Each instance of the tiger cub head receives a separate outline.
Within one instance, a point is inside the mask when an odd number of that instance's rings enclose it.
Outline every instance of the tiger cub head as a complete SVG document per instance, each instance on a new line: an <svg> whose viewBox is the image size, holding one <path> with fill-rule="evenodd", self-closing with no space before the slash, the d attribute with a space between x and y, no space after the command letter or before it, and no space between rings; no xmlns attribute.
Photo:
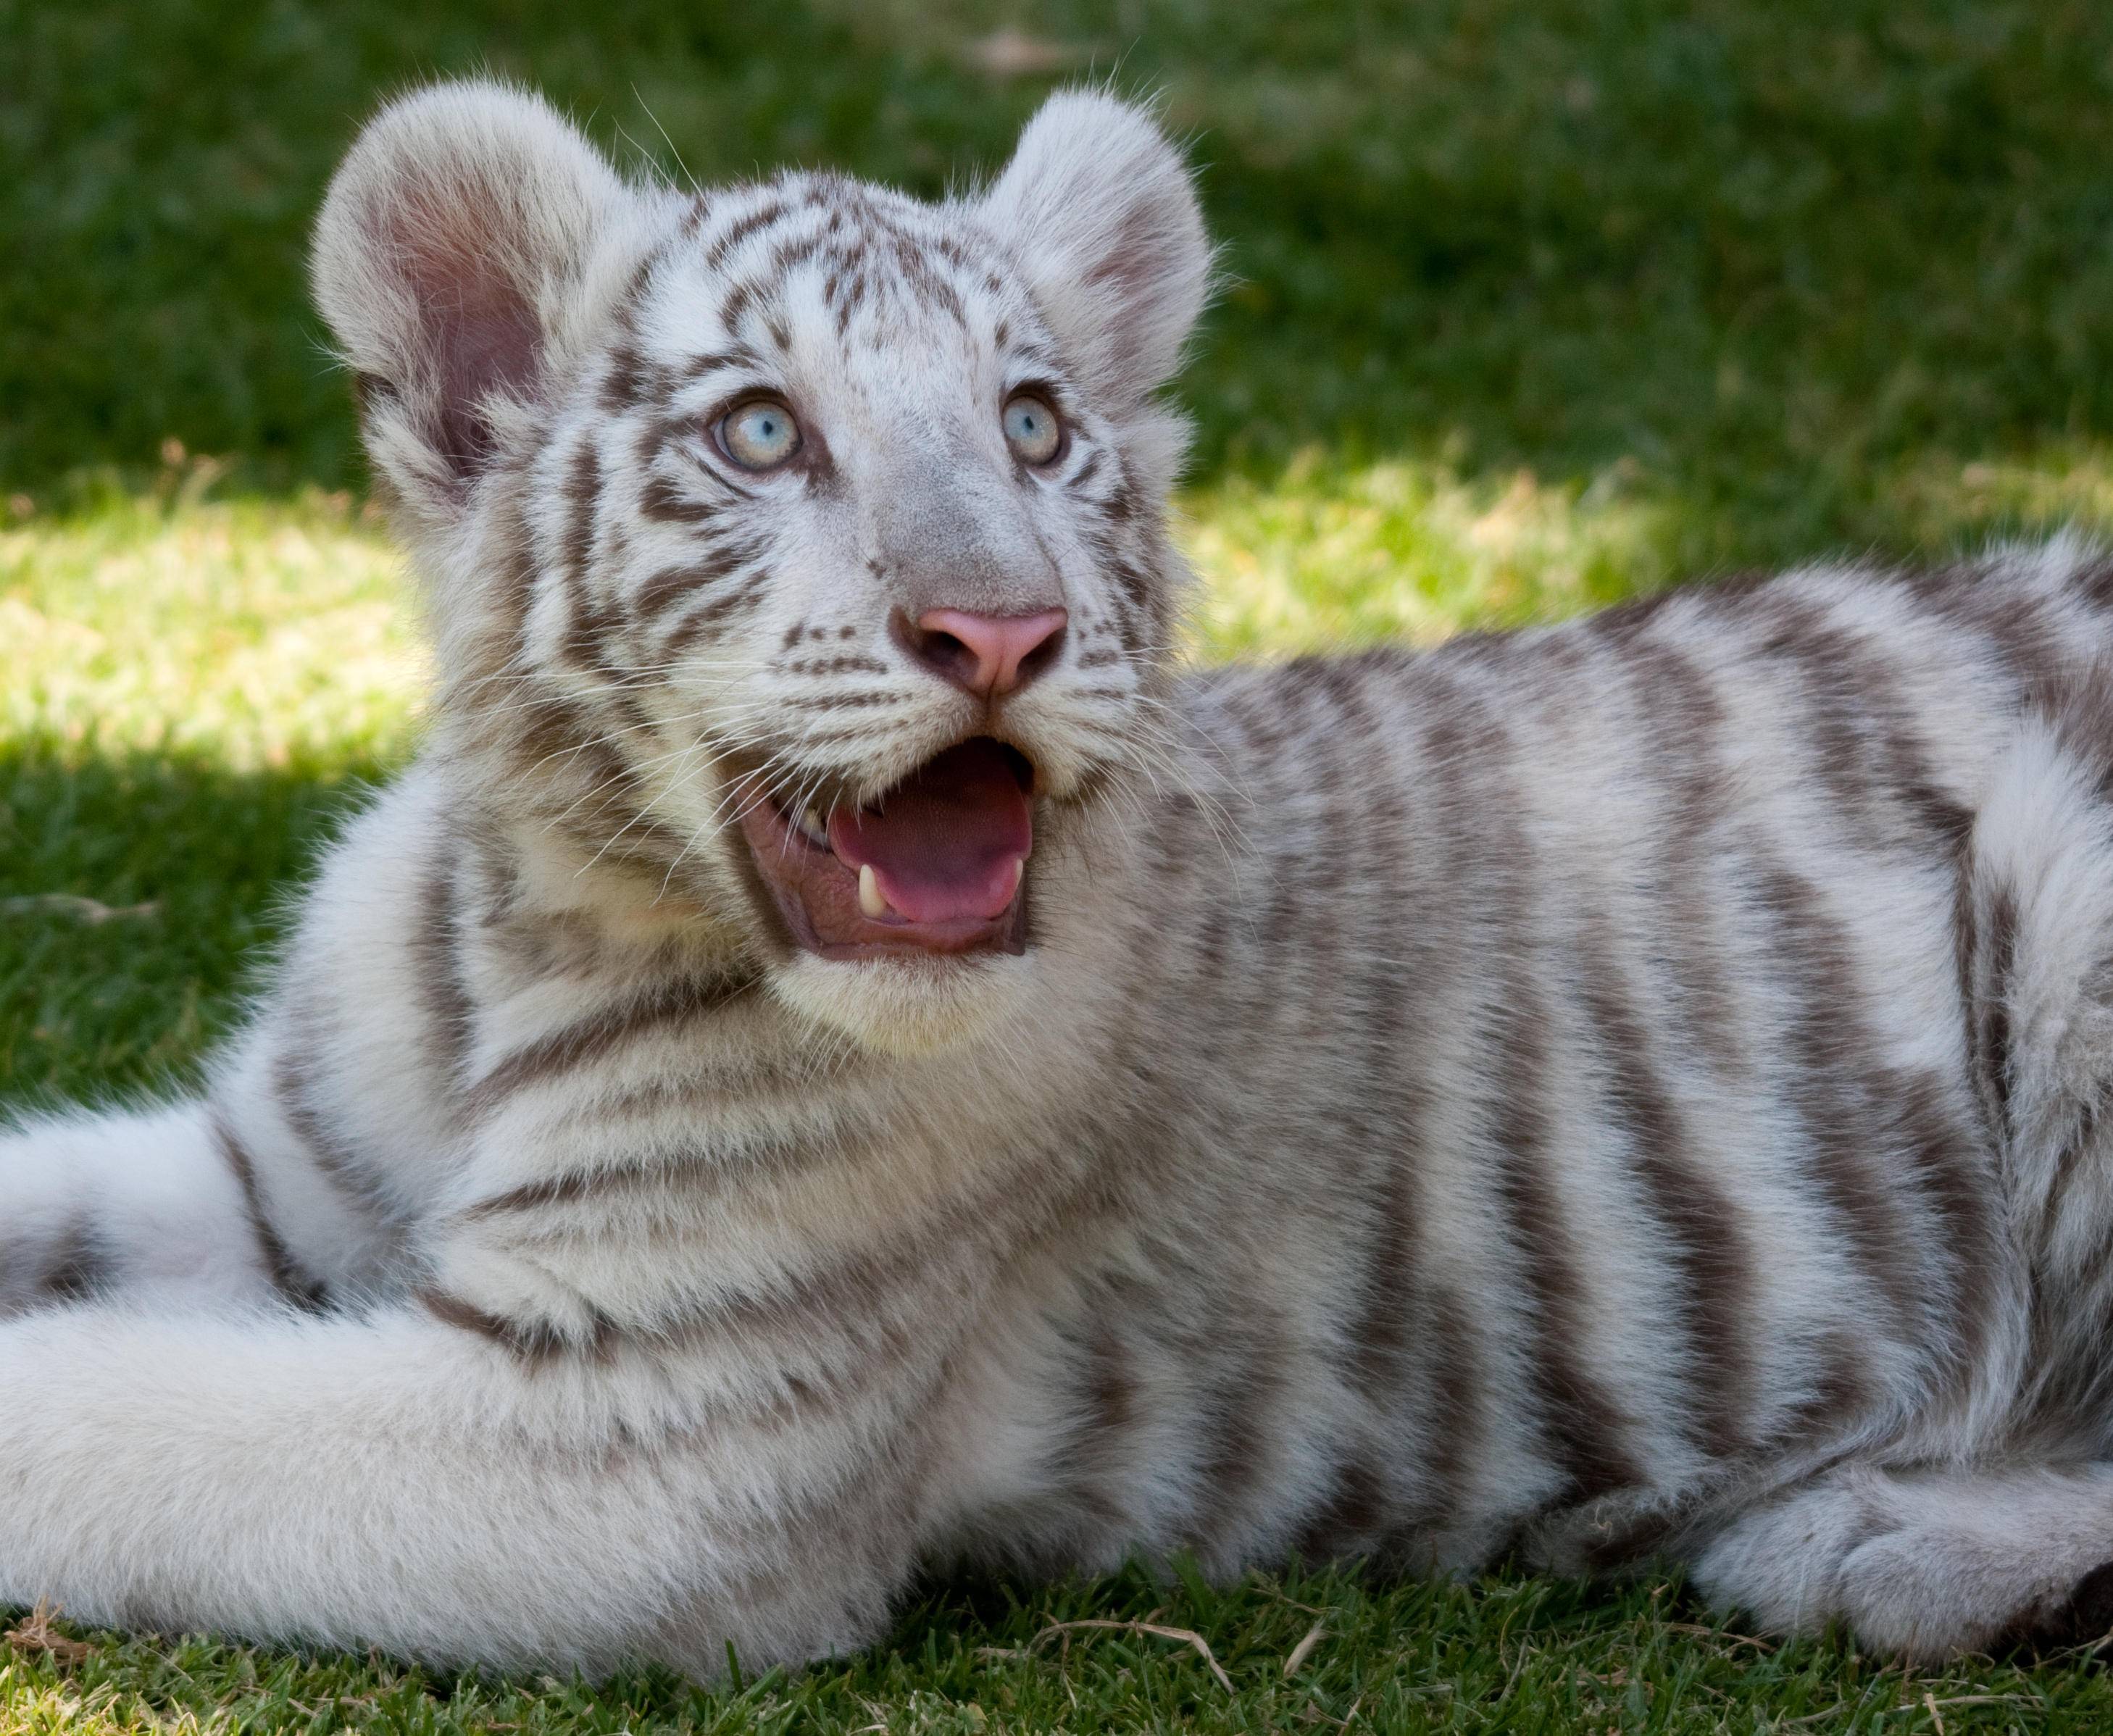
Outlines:
<svg viewBox="0 0 2113 1736"><path fill-rule="evenodd" d="M1018 987L1062 900L1048 865L1120 817L1123 793L1154 775L1182 576L1162 523L1185 428L1157 399L1207 294L1210 257L1186 169L1144 112L1094 92L1052 98L988 191L934 205L826 172L691 193L628 183L541 100L480 82L426 89L384 110L360 137L332 185L315 240L316 293L355 378L367 450L425 583L442 670L434 743L481 818L577 881L685 911L699 932L764 973L792 1006L884 1050L928 1050L971 1028Z"/></svg>

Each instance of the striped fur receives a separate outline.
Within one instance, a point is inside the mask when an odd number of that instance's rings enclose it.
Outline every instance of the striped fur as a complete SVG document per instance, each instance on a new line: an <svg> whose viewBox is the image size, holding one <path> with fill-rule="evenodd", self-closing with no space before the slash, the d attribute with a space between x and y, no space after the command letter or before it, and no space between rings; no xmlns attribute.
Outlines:
<svg viewBox="0 0 2113 1736"><path fill-rule="evenodd" d="M1182 592L1161 520L1180 430L1152 399L1197 309L1208 263L1183 171L1144 117L1098 96L1057 98L990 194L934 208L823 175L687 196L625 188L540 104L490 87L454 87L385 113L340 175L318 238L318 290L360 380L370 445L427 580L444 674L431 746L328 858L272 990L198 1103L21 1127L0 1153L0 1602L51 1597L91 1620L320 1640L492 1664L801 1660L868 1643L916 1565L961 1556L1054 1571L1189 1551L1215 1575L1299 1556L1458 1573L1507 1556L1569 1572L1668 1557L1772 1629L1846 1620L1873 1646L1928 1657L2101 1618L2112 1547L2113 563L2068 542L1931 576L1832 569L1679 593L1572 626L1406 654L1182 674L1166 655ZM735 822L752 791L857 802L977 728L1002 728L1038 778L1024 952L828 961L787 934ZM1016 610L1058 595L1071 615L1060 660L991 721L890 640L892 608ZM738 476L705 448L714 406L763 385L797 406L816 452L798 476ZM1025 380L1061 409L1070 444L1046 472L1009 460L996 409Z"/></svg>

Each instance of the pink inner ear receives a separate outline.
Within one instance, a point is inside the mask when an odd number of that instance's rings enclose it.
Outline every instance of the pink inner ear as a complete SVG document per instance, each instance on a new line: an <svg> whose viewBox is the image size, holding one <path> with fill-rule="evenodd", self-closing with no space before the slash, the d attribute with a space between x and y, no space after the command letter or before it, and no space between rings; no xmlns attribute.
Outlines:
<svg viewBox="0 0 2113 1736"><path fill-rule="evenodd" d="M535 388L540 371L540 331L527 309L518 300L509 302L493 295L481 306L464 306L434 319L433 328L440 353L441 403L436 445L458 474L467 474L481 467L495 444L491 431L476 408L484 394L495 388L518 393Z"/></svg>
<svg viewBox="0 0 2113 1736"><path fill-rule="evenodd" d="M542 335L528 294L510 269L506 249L492 244L490 231L470 205L471 194L466 189L450 205L424 204L394 237L420 310L424 335L432 353L440 398L427 437L457 475L467 477L481 467L491 452L495 438L477 406L494 389L526 396L539 384Z"/></svg>

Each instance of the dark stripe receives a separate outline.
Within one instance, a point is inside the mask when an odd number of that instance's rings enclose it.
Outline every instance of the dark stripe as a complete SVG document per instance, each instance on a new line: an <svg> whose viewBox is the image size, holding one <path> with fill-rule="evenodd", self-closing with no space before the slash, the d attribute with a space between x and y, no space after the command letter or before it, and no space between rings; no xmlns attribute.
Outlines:
<svg viewBox="0 0 2113 1736"><path fill-rule="evenodd" d="M501 1346L527 1364L541 1365L564 1352L605 1358L614 1346L614 1333L607 1322L597 1321L592 1337L583 1342L567 1337L545 1323L525 1324L504 1319L481 1310L462 1299L436 1287L421 1287L413 1292L414 1300L444 1324L473 1333Z"/></svg>
<svg viewBox="0 0 2113 1736"><path fill-rule="evenodd" d="M1748 1072L1744 1027L1725 963L1723 913L1714 891L1723 852L1716 833L1732 805L1723 753L1724 711L1717 695L1690 658L1632 624L1629 633L1614 640L1649 745L1642 760L1663 791L1653 832L1661 840L1652 858L1656 879L1653 896L1662 914L1656 918L1679 1027L1727 1083Z"/></svg>
<svg viewBox="0 0 2113 1736"><path fill-rule="evenodd" d="M473 1006L462 982L459 953L460 940L452 852L446 840L437 859L428 869L411 945L417 986L431 1032L430 1053L432 1064L450 1096L460 1086L463 1064L473 1029Z"/></svg>
<svg viewBox="0 0 2113 1736"><path fill-rule="evenodd" d="M710 244L706 255L706 265L714 271L719 269L731 253L746 238L788 215L788 207L779 199L773 198L730 224Z"/></svg>
<svg viewBox="0 0 2113 1736"><path fill-rule="evenodd" d="M2065 1210L2068 1196L2088 1160L2099 1158L2101 1105L2095 1098L2086 1097L2077 1105L2074 1127L2061 1146L2039 1219L2038 1231L2042 1240L2051 1236ZM2102 1268L2106 1272L2113 1278L2113 1268Z"/></svg>
<svg viewBox="0 0 2113 1736"><path fill-rule="evenodd" d="M1784 586L1757 594L1748 610L1749 619L1766 635L1750 653L1758 660L1773 659L1796 679L1795 703L1785 708L1810 745L1804 762L1814 783L1828 792L1837 813L1855 836L1882 845L1892 841L1884 830L1897 802L1906 795L1897 753L1889 752L1888 728L1906 727L1890 669L1876 657L1860 654L1848 632L1831 619L1825 604ZM1759 674L1770 676L1764 660Z"/></svg>
<svg viewBox="0 0 2113 1736"><path fill-rule="evenodd" d="M731 335L736 334L740 321L750 309L763 300L767 292L764 285L754 279L740 280L723 296L717 310L716 322L721 330Z"/></svg>
<svg viewBox="0 0 2113 1736"><path fill-rule="evenodd" d="M2101 613L2113 612L2113 560L2100 558L2087 563L2073 572L2069 580L2070 589Z"/></svg>
<svg viewBox="0 0 2113 1736"><path fill-rule="evenodd" d="M1895 1102L1897 1132L1920 1196L1929 1209L1951 1272L1954 1372L1961 1381L1970 1380L1985 1350L1999 1293L1995 1277L2007 1256L1997 1219L2001 1190L1995 1164L1969 1137L1953 1107L1947 1082L1933 1073L1896 1075L1891 1094Z"/></svg>
<svg viewBox="0 0 2113 1736"><path fill-rule="evenodd" d="M896 672L891 665L863 653L847 653L832 656L795 659L784 665L786 672L816 678L852 673L892 674Z"/></svg>
<svg viewBox="0 0 2113 1736"><path fill-rule="evenodd" d="M726 578L764 553L764 545L760 540L737 539L701 553L696 558L651 575L639 586L632 606L632 619L644 625L655 622L671 604L690 598L704 587Z"/></svg>
<svg viewBox="0 0 2113 1736"><path fill-rule="evenodd" d="M399 1214L381 1181L354 1150L337 1137L308 1097L311 1081L303 1059L290 1045L297 1040L312 1046L321 1039L316 1018L311 1013L290 1020L291 1027L273 1060L269 1073L273 1092L288 1128L340 1192L378 1221L394 1222Z"/></svg>
<svg viewBox="0 0 2113 1736"><path fill-rule="evenodd" d="M594 549L601 481L599 453L591 437L582 439L574 454L563 493L567 515L564 551L564 570L577 600L587 597Z"/></svg>
<svg viewBox="0 0 2113 1736"><path fill-rule="evenodd" d="M527 631L533 605L539 571L535 554L535 542L517 496L509 490L495 529L499 546L494 566L498 577L496 589L504 605L502 612L517 648L525 655Z"/></svg>
<svg viewBox="0 0 2113 1736"><path fill-rule="evenodd" d="M1536 1343L1531 1371L1540 1424L1570 1499L1588 1500L1644 1481L1627 1449L1634 1424L1591 1370L1597 1359L1583 1323L1584 1287L1572 1245L1568 1217L1554 1178L1557 1165L1546 1100L1556 1070L1549 1040L1553 1012L1544 998L1530 939L1536 923L1528 867L1536 859L1524 832L1517 792L1508 775L1518 750L1487 704L1454 679L1425 689L1433 714L1426 726L1425 759L1444 792L1446 812L1431 819L1459 854L1460 884L1478 895L1487 927L1477 937L1495 998L1485 1014L1482 1039L1492 1063L1483 1110L1495 1187L1525 1289L1527 1324Z"/></svg>
<svg viewBox="0 0 2113 1736"><path fill-rule="evenodd" d="M1463 1495L1474 1484L1474 1463L1486 1434L1489 1396L1475 1351L1487 1331L1456 1292L1432 1287L1425 1307L1431 1363L1428 1439L1419 1467L1423 1483L1411 1524L1427 1532L1463 1516ZM1434 1570L1435 1560L1408 1562L1423 1571Z"/></svg>
<svg viewBox="0 0 2113 1736"><path fill-rule="evenodd" d="M604 697L620 699L628 696L623 685L625 673L612 656L609 639L615 622L612 613L597 601L591 589L583 585L566 590L567 619L564 634L558 646L559 660L605 684Z"/></svg>
<svg viewBox="0 0 2113 1736"><path fill-rule="evenodd" d="M635 266L628 281L613 312L613 325L625 339L636 339L640 334L639 312L656 271L676 247L677 235L663 235ZM692 231L687 221L678 233L686 237Z"/></svg>
<svg viewBox="0 0 2113 1736"><path fill-rule="evenodd" d="M1593 1575L1607 1574L1645 1561L1666 1550L1691 1515L1678 1506L1663 1509L1595 1513L1591 1539L1584 1547L1579 1565Z"/></svg>
<svg viewBox="0 0 2113 1736"><path fill-rule="evenodd" d="M1769 954L1787 979L1791 1003L1782 1047L1786 1066L1781 1091L1800 1119L1809 1165L1851 1250L1899 1330L1914 1337L1922 1298L1913 1224L1902 1222L1900 1202L1887 1188L1883 1165L1889 1149L1898 1149L1880 1093L1886 1090L1882 1055L1863 1016L1863 995L1854 971L1855 949L1849 932L1825 913L1818 889L1787 868L1763 867L1758 874L1759 903L1777 931Z"/></svg>
<svg viewBox="0 0 2113 1736"><path fill-rule="evenodd" d="M1970 945L1973 813L1937 782L1914 711L1903 696L1898 663L1862 633L1838 627L1808 607L1799 654L1805 665L1806 714L1815 724L1814 774L1836 794L1844 830L1868 845L1892 843L1883 822L1897 815L1899 844L1937 854L1954 877L1955 950ZM1883 1210L1883 1172L1869 1167L1882 1150L1911 1182L1953 1269L1951 1293L1956 1374L1968 1378L1986 1341L1994 1293L1988 1274L1996 1251L1995 1232L1987 1216L1996 1176L1956 1117L1942 1082L1881 1064L1880 1041L1863 1017L1853 982L1831 983L1847 1008L1834 1038L1835 1057L1860 1055L1869 1076L1847 1094L1864 1096L1866 1146L1860 1162L1846 1158L1829 1166L1839 1179L1838 1199L1855 1199L1857 1211ZM2001 895L1992 900L1987 927L1995 991L1961 1003L1965 1016L1982 1010L1979 1041L1968 1043L1969 1074L1999 1141L2007 1132L2010 1074L2007 996L2015 916ZM1847 932L1836 929L1836 968L1848 969ZM1914 1264L1907 1250L1896 1250L1887 1262L1904 1274ZM1851 1182L1849 1169L1862 1169L1867 1179Z"/></svg>
<svg viewBox="0 0 2113 1736"><path fill-rule="evenodd" d="M1975 1013L1973 1050L1975 1068L1985 1082L1994 1137L2007 1140L2012 1132L2012 1095L2015 1074L2010 1009L2015 976L2018 917L2015 899L2007 887L1994 889L1988 900L1986 938L1988 958L1976 998L1965 1003Z"/></svg>
<svg viewBox="0 0 2113 1736"><path fill-rule="evenodd" d="M781 1180L811 1166L835 1160L832 1146L798 1134L750 1137L727 1145L701 1132L694 1147L587 1169L563 1172L458 1208L456 1217L473 1220L595 1201L607 1203L622 1199L669 1205L678 1196L692 1201L706 1195L728 1196L761 1181ZM659 1109L674 1105L694 1105L701 1128L725 1101L725 1081L701 1075L677 1082L656 1080L642 1090L600 1097L604 1127L610 1140L622 1138L627 1114L642 1103ZM814 1081L805 1071L782 1075L776 1082L783 1088L796 1089ZM744 1069L743 1080L755 1083L758 1075Z"/></svg>
<svg viewBox="0 0 2113 1736"><path fill-rule="evenodd" d="M499 723L509 735L505 745L516 759L513 777L532 791L538 777L548 781L538 795L538 809L549 816L549 825L592 855L644 861L664 868L681 860L691 847L689 841L647 813L638 775L609 743L610 729L598 723L570 699L552 693L533 694L525 681L508 694ZM627 692L612 689L602 699L632 723L647 725L635 733L650 734L650 727Z"/></svg>
<svg viewBox="0 0 2113 1736"><path fill-rule="evenodd" d="M2074 645L2070 635L2056 631L2044 605L2029 606L2021 586L1985 582L1992 571L1986 564L1953 569L1929 577L1915 586L1917 595L1936 617L1963 631L1970 640L1962 661L1992 649L2024 696L2042 709L2059 709L2057 696L2071 666Z"/></svg>
<svg viewBox="0 0 2113 1736"><path fill-rule="evenodd" d="M649 477L640 490L637 508L641 517L659 522L697 525L710 522L720 515L720 506L689 493L669 477L656 473Z"/></svg>
<svg viewBox="0 0 2113 1736"><path fill-rule="evenodd" d="M647 365L634 343L624 342L612 347L599 395L599 408L605 416L619 416L637 407L646 397L645 381Z"/></svg>
<svg viewBox="0 0 2113 1736"><path fill-rule="evenodd" d="M1381 1149L1381 1162L1357 1289L1361 1305L1349 1329L1349 1371L1355 1389L1377 1415L1386 1417L1399 1412L1412 1365L1416 1305L1422 1286L1418 1245L1410 1228L1417 1220L1417 1191L1413 1169L1416 1154Z"/></svg>
<svg viewBox="0 0 2113 1736"><path fill-rule="evenodd" d="M209 1133L216 1148L234 1175L269 1279L278 1292L296 1306L310 1310L322 1305L325 1287L303 1275L266 1214L253 1160L221 1115L215 1110L210 1119Z"/></svg>
<svg viewBox="0 0 2113 1736"><path fill-rule="evenodd" d="M731 614L749 612L761 604L769 589L769 574L760 571L750 573L736 585L711 598L680 617L664 634L662 641L664 654L685 649L709 630L715 627Z"/></svg>
<svg viewBox="0 0 2113 1736"><path fill-rule="evenodd" d="M882 689L817 695L795 695L780 702L783 709L820 713L846 709L869 709L903 704L915 696L909 690ZM800 738L804 745L810 746L821 740L837 739L872 740L872 734L869 726L843 736L818 736L803 731Z"/></svg>
<svg viewBox="0 0 2113 1736"><path fill-rule="evenodd" d="M1566 1214L1552 1177L1551 1134L1541 1097L1554 1064L1546 1038L1547 1007L1522 984L1513 983L1508 996L1512 1004L1486 1034L1497 1060L1486 1115L1497 1162L1496 1182L1531 1303L1529 1325L1537 1342L1533 1376L1540 1401L1540 1420L1555 1463L1569 1483L1571 1498L1590 1499L1643 1480L1626 1449L1631 1422L1588 1368L1595 1360L1581 1316L1587 1299L1572 1247Z"/></svg>
<svg viewBox="0 0 2113 1736"><path fill-rule="evenodd" d="M1755 1314L1757 1284L1739 1213L1700 1164L1668 1083L1653 1064L1654 1034L1627 992L1616 961L1618 943L1603 922L1593 924L1580 949L1581 996L1595 1031L1605 1078L1607 1119L1622 1135L1677 1284L1677 1306L1690 1345L1689 1374L1695 1392L1687 1433L1698 1451L1717 1460L1732 1457L1750 1443L1748 1415L1754 1390L1753 1349L1746 1327Z"/></svg>
<svg viewBox="0 0 2113 1736"><path fill-rule="evenodd" d="M559 762L570 768L584 758L605 774L595 781L608 781L607 774L623 775L625 769L587 715L573 699L552 691L538 693L525 681L509 690L501 703L500 721L511 733L513 747L519 760L516 773L523 777L542 772Z"/></svg>
<svg viewBox="0 0 2113 1736"><path fill-rule="evenodd" d="M1259 1504L1274 1468L1271 1448L1285 1433L1283 1397L1287 1383L1284 1365L1288 1328L1272 1314L1264 1315L1250 1299L1239 1319L1226 1319L1203 1351L1216 1370L1198 1396L1196 1420L1201 1438L1193 1478L1193 1522L1185 1542L1198 1550L1221 1547L1239 1532L1242 1520Z"/></svg>
<svg viewBox="0 0 2113 1736"><path fill-rule="evenodd" d="M1336 1465L1327 1496L1302 1526L1292 1551L1303 1564L1317 1567L1368 1555L1390 1529L1390 1504L1386 1470L1369 1457L1345 1458Z"/></svg>
<svg viewBox="0 0 2113 1736"><path fill-rule="evenodd" d="M688 979L660 986L527 1046L496 1063L465 1095L464 1107L472 1114L483 1114L521 1090L545 1083L599 1059L629 1041L660 1027L705 1016L724 1007L751 986L754 979L745 975L701 981Z"/></svg>
<svg viewBox="0 0 2113 1736"><path fill-rule="evenodd" d="M112 1274L110 1260L91 1219L83 1218L61 1238L52 1252L52 1262L41 1276L37 1287L43 1296L54 1301L70 1303L84 1300L107 1282Z"/></svg>
<svg viewBox="0 0 2113 1736"><path fill-rule="evenodd" d="M592 860L638 865L673 873L694 848L694 841L637 809L611 798L599 804L595 813L602 825L594 827L557 817L550 822L551 828Z"/></svg>
<svg viewBox="0 0 2113 1736"><path fill-rule="evenodd" d="M613 1179L628 1183L637 1179L637 1171L621 1170L609 1173L571 1173L528 1184L483 1199L462 1209L456 1215L467 1219L480 1219L557 1205L574 1204L595 1194Z"/></svg>
<svg viewBox="0 0 2113 1736"><path fill-rule="evenodd" d="M1125 1346L1112 1328L1104 1323L1096 1326L1079 1351L1074 1381L1075 1419L1058 1459L1059 1468L1070 1497L1103 1524L1119 1527L1134 1522L1109 1490L1116 1484L1138 1440L1141 1422L1140 1388ZM1107 1310L1127 1315L1134 1311L1134 1299L1120 1283Z"/></svg>
<svg viewBox="0 0 2113 1736"><path fill-rule="evenodd" d="M1816 1346L1810 1372L1810 1392L1794 1406L1775 1433L1784 1443L1831 1440L1845 1430L1868 1403L1869 1360L1850 1331L1829 1332Z"/></svg>
<svg viewBox="0 0 2113 1736"><path fill-rule="evenodd" d="M1358 1089L1343 1094L1343 1150L1370 1154L1377 1169L1365 1178L1357 1312L1349 1327L1351 1381L1372 1415L1372 1439L1348 1442L1334 1497L1317 1533L1335 1528L1334 1556L1381 1543L1390 1556L1414 1552L1403 1537L1454 1510L1460 1497L1457 1434L1472 1433L1474 1410L1447 1411L1447 1399L1472 1372L1472 1340L1459 1334L1441 1342L1421 1229L1431 1220L1422 1184L1433 1100L1427 1076L1411 1061L1424 1039L1407 1028L1414 1001L1438 1005L1458 976L1458 961L1416 932L1415 890L1403 870L1415 859L1416 832L1403 795L1403 780L1386 745L1401 735L1399 719L1376 716L1367 694L1385 691L1396 671L1390 662L1362 660L1308 665L1314 739L1339 745L1326 824L1339 836L1328 855L1342 870L1339 883L1319 890L1332 904L1361 914L1349 956L1325 968L1321 986L1355 1032ZM1394 1497L1409 1468L1397 1462L1402 1439L1417 1439L1422 1451L1405 1519ZM1361 797L1345 809L1339 797L1351 789Z"/></svg>

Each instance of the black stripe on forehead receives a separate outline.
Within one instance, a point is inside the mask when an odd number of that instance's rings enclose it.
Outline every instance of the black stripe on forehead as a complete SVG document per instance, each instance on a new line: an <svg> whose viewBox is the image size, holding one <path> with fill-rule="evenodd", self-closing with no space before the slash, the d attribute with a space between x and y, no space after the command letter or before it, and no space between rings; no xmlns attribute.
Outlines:
<svg viewBox="0 0 2113 1736"><path fill-rule="evenodd" d="M1064 372L1061 360L1036 328L1030 304L979 235L951 230L946 216L912 205L897 212L883 208L857 183L838 181L818 187L780 187L782 197L734 219L696 257L688 294L710 302L717 331L707 349L685 359L647 363L634 340L619 359L606 408L634 408L650 394L640 388L647 372L662 399L718 370L764 366L742 330L761 341L751 321L761 320L769 339L764 349L787 350L793 327L785 317L785 294L799 272L812 273L838 340L847 340L853 319L877 306L946 317L966 334L993 343L1016 364L1054 379ZM635 335L641 323L633 312L618 335ZM746 243L742 264L725 270ZM768 251L760 260L753 249L768 241Z"/></svg>
<svg viewBox="0 0 2113 1736"><path fill-rule="evenodd" d="M674 376L683 384L693 383L715 373L759 368L761 363L755 352L736 342L722 349L696 353L673 367Z"/></svg>
<svg viewBox="0 0 2113 1736"><path fill-rule="evenodd" d="M719 270L735 250L746 239L783 219L790 211L783 198L771 198L732 222L710 242L704 258L707 267Z"/></svg>

